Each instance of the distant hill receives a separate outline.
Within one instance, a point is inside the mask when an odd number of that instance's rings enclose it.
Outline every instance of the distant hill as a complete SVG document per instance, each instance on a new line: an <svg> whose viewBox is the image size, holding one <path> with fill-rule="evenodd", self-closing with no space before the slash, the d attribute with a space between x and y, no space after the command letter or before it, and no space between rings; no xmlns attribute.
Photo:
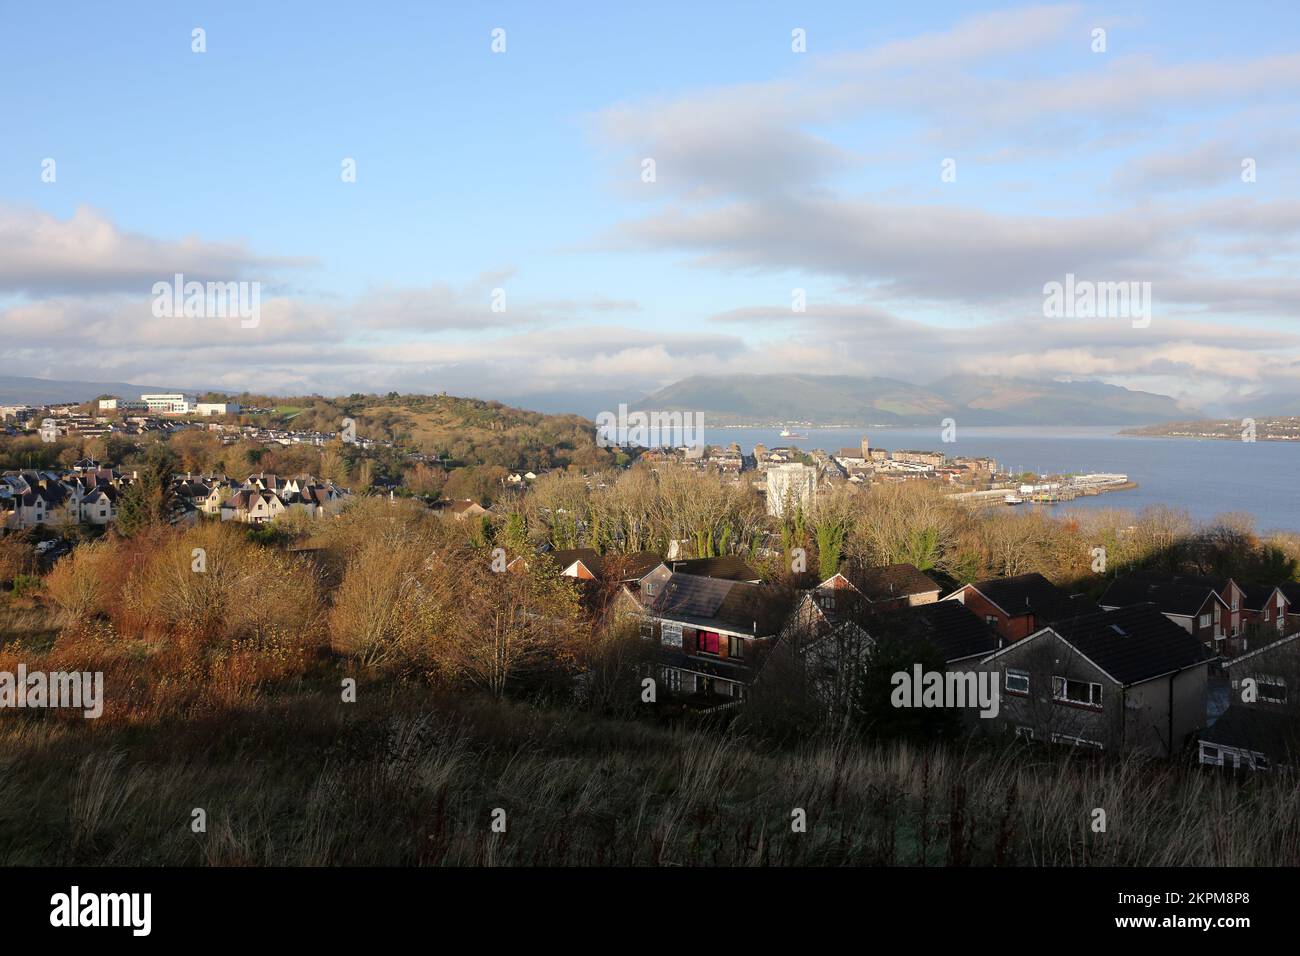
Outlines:
<svg viewBox="0 0 1300 956"><path fill-rule="evenodd" d="M1095 382L1054 382L971 375L954 375L924 387L888 378L810 375L741 375L733 376L693 376L667 386L634 405L641 410L697 411L716 424L749 424L795 422L828 425L929 425L948 415L967 425L1127 425L1199 417L1199 413L1168 397Z"/></svg>
<svg viewBox="0 0 1300 956"><path fill-rule="evenodd" d="M52 404L90 401L105 393L126 398L138 398L140 394L147 393L183 391L179 388L114 382L93 382L44 379L18 376L0 375L0 404Z"/></svg>

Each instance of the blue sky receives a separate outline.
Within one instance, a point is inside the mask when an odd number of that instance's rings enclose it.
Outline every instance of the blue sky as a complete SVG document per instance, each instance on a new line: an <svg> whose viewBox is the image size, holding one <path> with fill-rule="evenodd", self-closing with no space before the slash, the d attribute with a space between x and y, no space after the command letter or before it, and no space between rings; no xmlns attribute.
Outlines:
<svg viewBox="0 0 1300 956"><path fill-rule="evenodd" d="M1294 3L1049 5L923 4L897 10L853 3L474 4L152 3L37 5L0 2L0 255L0 363L17 374L283 391L442 390L589 412L690 374L793 370L893 376L921 382L952 373L1095 378L1211 404L1300 391L1300 282L1295 278L1300 231L1300 11ZM263 318L254 330L222 318L159 320L150 313L151 285L179 271L199 280L261 282ZM1041 287L1069 272L1097 281L1152 282L1153 322L1142 330L1116 318L1046 319ZM791 312L793 289L806 289L807 312ZM340 180L343 159L356 159L357 182ZM506 290L506 312L490 311L492 289ZM491 52L492 29L506 30L506 52ZM206 53L191 51L193 28L206 30ZM794 28L806 31L807 53L791 51ZM1242 159L1256 161L1256 181L1241 181ZM41 181L45 158L56 160L56 181ZM655 182L642 182L643 159L655 159ZM941 180L942 160L955 160L956 181ZM1095 29L1105 29L1105 52L1093 51Z"/></svg>

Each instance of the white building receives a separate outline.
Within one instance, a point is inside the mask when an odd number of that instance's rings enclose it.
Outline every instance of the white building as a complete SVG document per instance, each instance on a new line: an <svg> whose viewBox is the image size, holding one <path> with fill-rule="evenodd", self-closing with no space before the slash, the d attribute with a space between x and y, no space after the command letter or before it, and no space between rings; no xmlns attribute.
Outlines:
<svg viewBox="0 0 1300 956"><path fill-rule="evenodd" d="M115 398L100 399L98 405L100 411L145 411L149 407L146 402L137 400L128 400Z"/></svg>
<svg viewBox="0 0 1300 956"><path fill-rule="evenodd" d="M160 393L141 395L141 401L145 403L150 413L163 414L185 414L193 411L196 403L193 397L180 393Z"/></svg>
<svg viewBox="0 0 1300 956"><path fill-rule="evenodd" d="M781 518L789 508L800 506L807 512L816 495L818 470L814 467L796 463L772 465L767 470L767 513Z"/></svg>
<svg viewBox="0 0 1300 956"><path fill-rule="evenodd" d="M198 415L203 416L214 416L239 415L241 407L238 403L226 402L220 403L197 403L195 409Z"/></svg>

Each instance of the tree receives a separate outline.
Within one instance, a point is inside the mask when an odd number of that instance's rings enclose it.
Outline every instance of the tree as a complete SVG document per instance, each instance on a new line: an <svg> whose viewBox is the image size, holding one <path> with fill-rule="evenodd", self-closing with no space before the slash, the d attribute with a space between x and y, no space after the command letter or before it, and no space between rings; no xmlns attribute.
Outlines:
<svg viewBox="0 0 1300 956"><path fill-rule="evenodd" d="M163 446L155 445L150 450L143 465L137 471L137 477L120 497L117 506L117 530L125 536L131 536L147 526L173 523L182 511L172 485L175 459Z"/></svg>
<svg viewBox="0 0 1300 956"><path fill-rule="evenodd" d="M894 675L902 673L912 676L916 665L921 665L922 673L945 673L944 657L928 643L883 633L876 642L861 673L853 694L853 709L856 721L863 731L873 736L885 738L903 738L919 743L927 743L939 738L954 738L961 732L961 718L952 707L895 707L891 699L895 689Z"/></svg>

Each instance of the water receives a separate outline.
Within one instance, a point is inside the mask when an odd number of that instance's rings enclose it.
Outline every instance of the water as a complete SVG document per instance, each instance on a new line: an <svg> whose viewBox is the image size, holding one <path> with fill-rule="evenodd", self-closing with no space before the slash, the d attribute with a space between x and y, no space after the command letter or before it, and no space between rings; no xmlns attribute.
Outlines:
<svg viewBox="0 0 1300 956"><path fill-rule="evenodd" d="M759 441L767 447L792 446L808 451L819 447L829 452L859 445L862 436L868 437L872 447L940 451L949 456L993 457L1004 470L1056 473L1119 472L1138 483L1138 489L1103 494L1049 507L1059 513L1069 509L1122 508L1137 511L1154 504L1186 510L1196 520L1207 521L1231 511L1253 514L1258 530L1300 531L1300 495L1296 487L1300 469L1300 443L1227 441L1121 436L1118 427L1043 428L1039 427L957 428L957 442L942 442L939 428L818 429L798 430L807 440L793 441L779 437L779 429L705 427L704 438L707 444L725 446L734 441L748 454Z"/></svg>

